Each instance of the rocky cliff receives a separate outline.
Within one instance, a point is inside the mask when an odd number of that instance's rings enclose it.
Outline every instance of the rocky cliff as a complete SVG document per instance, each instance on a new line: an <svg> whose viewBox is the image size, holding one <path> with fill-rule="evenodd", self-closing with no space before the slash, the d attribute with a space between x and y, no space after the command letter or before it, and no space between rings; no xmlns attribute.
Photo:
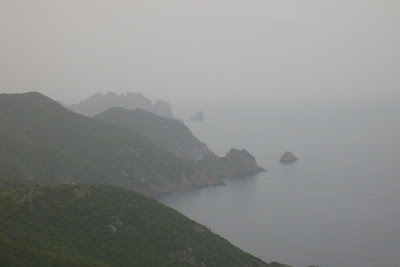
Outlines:
<svg viewBox="0 0 400 267"><path fill-rule="evenodd" d="M0 94L0 126L0 138L2 142L0 148L0 186L9 187L25 183L52 184L95 184L114 185L134 190L149 195L153 195L200 186L216 185L221 183L218 178L241 175L247 175L263 170L247 151L233 149L224 157L218 157L212 154L207 154L201 161L194 161L182 159L163 149L153 141L131 130L125 125L117 126L101 121L83 116L66 109L54 101L38 93L27 93L10 95Z"/></svg>
<svg viewBox="0 0 400 267"><path fill-rule="evenodd" d="M197 168L203 172L207 176L213 178L222 178L226 177L247 175L254 174L260 172L265 171L265 169L259 166L253 156L245 150L240 150L232 148L226 155L225 157L219 157L214 154L210 154L206 155L203 159L197 162Z"/></svg>
<svg viewBox="0 0 400 267"><path fill-rule="evenodd" d="M233 148L223 157L219 157L212 153L205 155L201 160L193 162L193 171L189 173L182 173L177 182L172 184L165 184L161 186L153 186L143 193L152 196L156 196L162 194L167 194L175 191L188 189L189 188L213 186L223 185L225 183L220 179L225 178L252 175L266 170L258 165L254 157L250 153L245 150L240 150Z"/></svg>
<svg viewBox="0 0 400 267"><path fill-rule="evenodd" d="M153 107L153 113L154 113L160 116L168 118L173 118L172 108L171 107L170 103L167 102L163 100L158 99L154 104Z"/></svg>

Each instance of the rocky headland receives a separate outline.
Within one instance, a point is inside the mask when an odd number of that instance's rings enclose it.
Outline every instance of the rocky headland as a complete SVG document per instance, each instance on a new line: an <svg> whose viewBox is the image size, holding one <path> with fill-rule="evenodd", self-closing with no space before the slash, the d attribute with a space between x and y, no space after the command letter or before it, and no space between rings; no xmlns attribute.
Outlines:
<svg viewBox="0 0 400 267"><path fill-rule="evenodd" d="M256 161L254 157L248 152L244 149L240 150L233 148L223 157L219 157L214 154L207 154L204 158L197 162L198 168L204 172L206 176L213 178L223 178L237 176L249 175L264 171L266 170L259 166Z"/></svg>
<svg viewBox="0 0 400 267"><path fill-rule="evenodd" d="M244 149L240 150L233 148L223 157L219 157L212 153L205 155L201 160L192 162L192 172L188 173L182 173L177 182L173 183L164 184L161 186L152 186L141 193L151 196L158 196L182 190L204 187L225 185L222 179L226 178L251 175L266 171L265 169L259 166L254 157Z"/></svg>
<svg viewBox="0 0 400 267"><path fill-rule="evenodd" d="M0 127L0 135L3 139L3 145L0 151L0 177L5 179L3 184L9 187L27 182L41 184L94 184L113 185L137 191L152 196L202 186L211 186L221 184L221 178L250 175L265 170L257 164L254 157L245 150L232 149L225 157L218 157L211 152L206 154L201 160L196 161L180 158L162 148L161 144L144 136L131 129L124 119L120 121L125 123L118 126L102 121L77 114L63 107L59 104L41 94L33 92L24 94L0 94L0 124L6 127ZM176 125L170 124L172 120L160 126L171 128L171 137L175 135L173 130L177 130ZM204 153L207 148L195 138L191 140L200 145L198 149ZM166 137L167 132L151 130L160 134L159 138ZM193 137L189 132L179 130L185 137ZM144 122L149 121L147 116L143 116ZM153 117L160 119L156 114L149 114ZM114 118L122 119L118 114ZM118 107L116 111L124 110ZM129 117L133 114L128 113Z"/></svg>

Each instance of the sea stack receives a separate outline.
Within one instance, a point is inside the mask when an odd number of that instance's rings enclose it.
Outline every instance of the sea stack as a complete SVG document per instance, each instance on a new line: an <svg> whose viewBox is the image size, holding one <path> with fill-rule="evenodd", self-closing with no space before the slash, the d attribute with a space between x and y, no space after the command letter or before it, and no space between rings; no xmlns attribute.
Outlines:
<svg viewBox="0 0 400 267"><path fill-rule="evenodd" d="M287 151L282 155L282 156L279 161L284 164L287 164L295 162L299 159L295 157L291 152Z"/></svg>
<svg viewBox="0 0 400 267"><path fill-rule="evenodd" d="M204 116L202 111L197 112L194 116L191 116L191 121L195 121L202 122L204 121Z"/></svg>

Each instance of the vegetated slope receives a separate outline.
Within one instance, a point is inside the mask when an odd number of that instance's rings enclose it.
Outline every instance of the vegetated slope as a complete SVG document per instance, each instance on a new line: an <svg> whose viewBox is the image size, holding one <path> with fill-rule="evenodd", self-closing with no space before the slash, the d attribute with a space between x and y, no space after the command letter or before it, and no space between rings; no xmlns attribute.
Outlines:
<svg viewBox="0 0 400 267"><path fill-rule="evenodd" d="M7 176L2 173L0 173L0 192L5 191L11 191L23 188L29 187L35 185L35 183L26 179L18 177L13 177L11 178Z"/></svg>
<svg viewBox="0 0 400 267"><path fill-rule="evenodd" d="M161 147L178 156L184 158L194 159L201 156L201 160L196 161L193 166L206 176L212 178L216 178L238 176L253 174L265 170L258 165L254 157L245 150L232 149L227 153L225 157L219 157L209 150L206 144L199 141L184 124L178 121L161 117L149 112L139 109L133 110L129 110L121 108L112 108L94 117L95 118L122 127L131 129L145 136Z"/></svg>
<svg viewBox="0 0 400 267"><path fill-rule="evenodd" d="M162 117L150 112L140 109L131 110L120 108L111 108L93 118L122 127L125 127L133 130L139 133L153 141L161 147L166 150L181 158L192 160L198 160L204 157L204 155L212 153L205 143L200 142L192 133L189 128L179 121Z"/></svg>
<svg viewBox="0 0 400 267"><path fill-rule="evenodd" d="M149 194L172 191L192 186L212 184L215 182L203 175L193 168L192 163L178 158L165 150L159 148L146 138L130 130L118 127L96 120L82 116L64 108L54 101L38 93L28 93L24 94L0 95L0 173L5 177L23 179L45 184L74 183L107 184L117 185Z"/></svg>
<svg viewBox="0 0 400 267"><path fill-rule="evenodd" d="M112 186L90 185L55 185L51 186L35 186L17 191L0 193L0 265L7 266L53 266L57 265L74 266L197 266L203 265L208 266L284 266L276 263L269 265L237 248L221 237L211 232L208 228L193 221L174 210L138 193Z"/></svg>
<svg viewBox="0 0 400 267"><path fill-rule="evenodd" d="M205 186L219 184L218 178L256 173L263 170L251 155L245 151L233 150L223 158L219 158L214 155L195 162L181 159L159 147L146 138L132 130L116 126L77 114L63 107L54 101L38 93L28 93L24 94L0 94L0 174L5 177L25 180L42 184L101 184L116 185L151 195L171 192L197 186Z"/></svg>

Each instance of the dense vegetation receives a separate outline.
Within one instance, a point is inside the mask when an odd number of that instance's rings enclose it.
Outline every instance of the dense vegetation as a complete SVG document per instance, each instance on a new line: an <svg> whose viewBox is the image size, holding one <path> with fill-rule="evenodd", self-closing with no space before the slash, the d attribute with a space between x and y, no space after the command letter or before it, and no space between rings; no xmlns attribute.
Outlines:
<svg viewBox="0 0 400 267"><path fill-rule="evenodd" d="M16 190L21 188L25 188L31 186L35 184L34 182L21 178L15 177L11 178L4 175L5 174L0 174L0 192L5 191L9 191Z"/></svg>
<svg viewBox="0 0 400 267"><path fill-rule="evenodd" d="M184 124L174 119L171 119L159 116L151 112L141 109L131 110L120 108L112 108L94 117L95 118L114 125L131 129L139 133L148 138L161 147L179 157L192 160L197 160L202 158L206 154L212 153L209 149L206 144L200 142Z"/></svg>
<svg viewBox="0 0 400 267"><path fill-rule="evenodd" d="M230 160L243 162L254 167L253 158L244 152L231 151L221 165L211 158L197 163L180 159L133 131L80 115L66 109L50 99L38 93L29 93L18 95L0 95L0 266L182 266L193 265L220 266L268 266L262 261L237 248L205 227L187 218L181 214L141 194L121 188L125 187L150 194L175 190L180 188L215 183L204 174L215 170L222 174L220 167ZM277 262L269 266L281 266ZM43 185L39 184L65 184L61 185ZM86 185L82 184L103 184L99 185Z"/></svg>
<svg viewBox="0 0 400 267"><path fill-rule="evenodd" d="M199 182L194 169L190 162L180 159L168 152L159 148L152 142L137 133L77 114L67 109L50 99L38 93L29 93L17 95L0 94L0 174L12 178L20 178L45 184L74 183L106 184L117 185L146 193L159 192L170 187L179 186L183 183L181 179L185 179L185 186L189 186L193 183Z"/></svg>
<svg viewBox="0 0 400 267"><path fill-rule="evenodd" d="M51 186L35 186L12 192L0 193L0 264L4 266L38 265L47 266L51 265L146 266L181 266L205 264L207 266L269 266L260 260L240 250L221 237L211 232L208 228L189 219L178 212L138 193L112 186L90 185L55 185Z"/></svg>
<svg viewBox="0 0 400 267"><path fill-rule="evenodd" d="M131 129L120 127L74 113L52 100L38 93L28 93L10 95L0 94L0 174L5 177L23 179L27 181L43 184L101 184L116 185L151 195L170 192L196 186L215 185L221 183L214 178L251 174L263 170L257 164L252 156L246 152L230 153L224 158L219 158L212 154L207 159L196 162L182 159L177 157ZM169 126L179 128L168 131L170 137L180 131L179 126L172 123L168 120ZM154 116L160 119L157 115L147 113L142 119L148 118L150 122L154 122ZM149 126L150 130L157 131L157 127L153 128Z"/></svg>

